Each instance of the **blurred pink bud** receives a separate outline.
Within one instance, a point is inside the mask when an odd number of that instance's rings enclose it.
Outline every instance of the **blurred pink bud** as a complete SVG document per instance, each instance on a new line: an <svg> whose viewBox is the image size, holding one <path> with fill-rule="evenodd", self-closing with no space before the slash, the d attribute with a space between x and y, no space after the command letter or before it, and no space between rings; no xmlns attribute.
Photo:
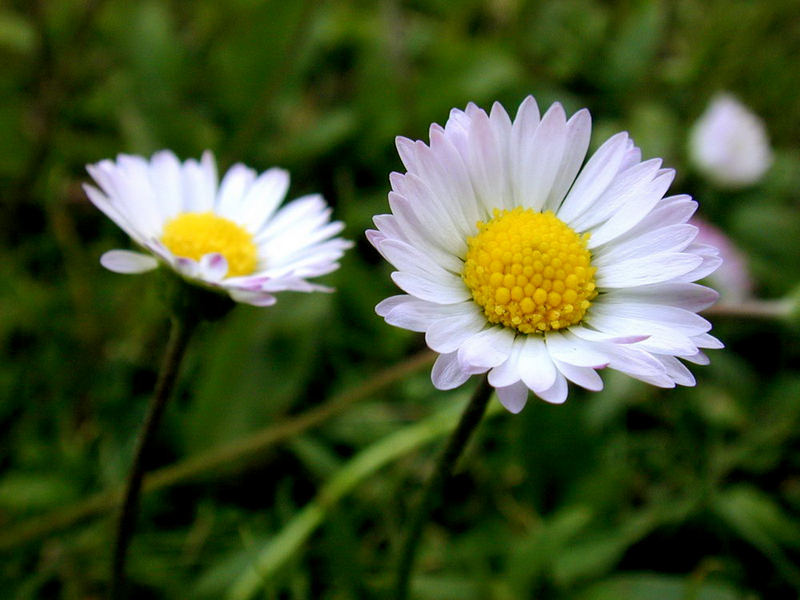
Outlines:
<svg viewBox="0 0 800 600"><path fill-rule="evenodd" d="M719 228L696 216L689 221L700 230L694 243L707 244L715 246L723 260L722 265L714 272L707 277L720 294L723 300L737 302L745 300L751 297L753 284L747 267L745 255L737 248L729 237Z"/></svg>
<svg viewBox="0 0 800 600"><path fill-rule="evenodd" d="M753 184L760 180L771 164L772 154L765 126L761 119L730 94L721 94L714 99L695 124L690 135L689 145L690 157L699 171L715 183L722 187L737 188Z"/></svg>

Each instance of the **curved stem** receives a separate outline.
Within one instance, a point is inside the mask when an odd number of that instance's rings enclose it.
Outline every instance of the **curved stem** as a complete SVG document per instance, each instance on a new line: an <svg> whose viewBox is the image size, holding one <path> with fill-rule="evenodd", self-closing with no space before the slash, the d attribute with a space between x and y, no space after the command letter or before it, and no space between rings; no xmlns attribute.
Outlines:
<svg viewBox="0 0 800 600"><path fill-rule="evenodd" d="M126 486L122 508L118 523L114 549L112 577L109 595L110 600L124 599L125 591L125 566L127 551L133 532L138 510L139 498L144 470L144 459L152 438L163 415L164 409L173 389L182 360L191 335L197 322L184 316L173 316L169 339L154 393L150 403L141 429L137 438L133 461Z"/></svg>
<svg viewBox="0 0 800 600"><path fill-rule="evenodd" d="M461 454L474 431L480 422L486 410L493 388L489 385L487 377L484 377L463 412L459 422L447 442L423 491L417 508L411 519L407 535L403 545L398 563L394 597L395 600L407 600L411 573L418 544L424 527L443 490L444 485L452 473Z"/></svg>

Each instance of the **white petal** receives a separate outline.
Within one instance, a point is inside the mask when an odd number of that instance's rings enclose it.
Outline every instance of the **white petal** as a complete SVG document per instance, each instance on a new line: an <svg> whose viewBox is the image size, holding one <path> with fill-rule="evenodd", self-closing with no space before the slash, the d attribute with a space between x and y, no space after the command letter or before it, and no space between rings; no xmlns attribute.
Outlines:
<svg viewBox="0 0 800 600"><path fill-rule="evenodd" d="M674 381L669 377L663 364L649 353L631 345L623 345L609 344L603 349L612 358L609 367L657 387L670 388L674 387Z"/></svg>
<svg viewBox="0 0 800 600"><path fill-rule="evenodd" d="M603 389L603 380L594 368L577 366L554 359L554 363L558 369L567 379L584 388L593 391L599 391Z"/></svg>
<svg viewBox="0 0 800 600"><path fill-rule="evenodd" d="M638 201L652 186L653 178L658 174L662 161L658 159L652 159L644 162L635 164L627 169L621 169L601 195L580 215L570 223L573 228L581 231L596 228L630 203Z"/></svg>
<svg viewBox="0 0 800 600"><path fill-rule="evenodd" d="M682 253L666 252L624 261L599 268L596 275L596 282L599 288L623 288L665 282L677 279L700 266L703 260L700 256L688 253Z"/></svg>
<svg viewBox="0 0 800 600"><path fill-rule="evenodd" d="M585 109L581 109L570 118L566 125L566 139L564 153L560 166L543 209L557 212L561 203L579 171L587 152L591 135L591 117L589 111Z"/></svg>
<svg viewBox="0 0 800 600"><path fill-rule="evenodd" d="M610 335L618 336L635 335L648 335L646 339L636 344L637 347L653 352L664 354L693 354L697 351L697 347L692 340L690 334L677 328L654 321L626 318L605 314L595 313L585 321L593 327Z"/></svg>
<svg viewBox="0 0 800 600"><path fill-rule="evenodd" d="M235 220L252 234L259 233L284 199L288 190L290 181L289 172L279 168L272 168L259 175L247 191L236 214Z"/></svg>
<svg viewBox="0 0 800 600"><path fill-rule="evenodd" d="M416 159L414 149L414 141L402 136L397 136L395 139L395 145L402 162L408 172L416 172Z"/></svg>
<svg viewBox="0 0 800 600"><path fill-rule="evenodd" d="M210 282L219 282L224 278L228 271L228 263L225 257L219 253L210 253L201 257L199 262L200 272L203 279Z"/></svg>
<svg viewBox="0 0 800 600"><path fill-rule="evenodd" d="M664 366L668 376L672 378L675 383L684 386L694 386L696 381L691 372L676 358L669 356L657 355L656 357Z"/></svg>
<svg viewBox="0 0 800 600"><path fill-rule="evenodd" d="M552 386L545 390L535 392L538 396L549 403L558 404L565 402L568 392L568 388L566 380L562 374L559 371Z"/></svg>
<svg viewBox="0 0 800 600"><path fill-rule="evenodd" d="M217 196L215 208L215 212L220 215L230 219L237 216L246 192L256 178L255 171L238 162L230 168L222 179Z"/></svg>
<svg viewBox="0 0 800 600"><path fill-rule="evenodd" d="M121 154L117 156L115 177L117 177L119 187L117 193L119 199L124 201L128 209L136 211L140 217L147 221L150 228L154 231L159 230L165 219L157 196L157 187L152 184L150 164L143 157L139 156Z"/></svg>
<svg viewBox="0 0 800 600"><path fill-rule="evenodd" d="M697 208L697 203L686 195L664 197L639 223L618 239L616 243L621 243L630 239L647 234L668 226L684 224L688 221Z"/></svg>
<svg viewBox="0 0 800 600"><path fill-rule="evenodd" d="M460 229L471 228L478 219L478 203L472 188L469 184L469 175L464 169L458 154L440 134L432 136L436 142L436 146L430 148L420 141L413 146L417 159L417 170L413 172L431 191L435 201L441 203L442 208L453 212L452 219L463 221Z"/></svg>
<svg viewBox="0 0 800 600"><path fill-rule="evenodd" d="M440 304L456 304L470 299L471 295L468 289L460 279L452 275L440 281L436 281L432 279L405 272L394 272L391 276L393 281L404 291L421 299Z"/></svg>
<svg viewBox="0 0 800 600"><path fill-rule="evenodd" d="M487 323L483 315L475 309L473 303L463 303L460 310L454 314L434 320L429 326L426 332L425 339L428 346L435 351L442 353L447 353L455 351L468 339L481 331Z"/></svg>
<svg viewBox="0 0 800 600"><path fill-rule="evenodd" d="M517 336L514 340L511 352L507 360L495 367L489 372L488 379L490 384L497 388L510 386L520 381L519 366L519 357L525 345L525 336Z"/></svg>
<svg viewBox="0 0 800 600"><path fill-rule="evenodd" d="M124 250L112 250L103 254L100 259L100 263L107 269L116 273L129 274L134 274L146 272L157 268L158 264L157 260L151 256L135 252Z"/></svg>
<svg viewBox="0 0 800 600"><path fill-rule="evenodd" d="M718 251L715 247L703 244L694 243L687 248L686 252L698 256L701 260L700 264L694 269L680 276L676 277L676 281L688 282L692 282L706 277L712 273L722 264L723 260L719 255Z"/></svg>
<svg viewBox="0 0 800 600"><path fill-rule="evenodd" d="M700 348L713 349L719 349L724 348L724 344L719 340L713 336L707 333L703 333L692 338L693 342Z"/></svg>
<svg viewBox="0 0 800 600"><path fill-rule="evenodd" d="M266 292L260 291L245 290L232 288L228 288L228 292L231 298L235 301L261 307L271 306L276 303L276 297Z"/></svg>
<svg viewBox="0 0 800 600"><path fill-rule="evenodd" d="M611 290L603 295L603 302L607 304L633 302L648 304L660 303L666 305L673 306L695 312L702 311L715 303L719 296L715 290L695 283L674 283L670 282L637 287L629 289Z"/></svg>
<svg viewBox="0 0 800 600"><path fill-rule="evenodd" d="M143 245L144 243L144 238L134 222L124 213L111 203L109 199L98 189L84 183L83 188L92 203L99 209L136 242Z"/></svg>
<svg viewBox="0 0 800 600"><path fill-rule="evenodd" d="M258 243L283 236L295 237L301 233L295 228L313 229L329 221L330 210L320 194L311 194L296 199L282 207L266 225L255 237L254 241Z"/></svg>
<svg viewBox="0 0 800 600"><path fill-rule="evenodd" d="M507 144L497 136L488 116L485 112L469 108L473 115L466 133L465 143L460 149L466 168L466 181L471 182L477 202L471 201L466 203L470 210L466 224L468 231L472 229L480 214L489 214L493 208L503 208L511 205L510 181L507 175ZM453 198L457 206L472 198L474 194L469 194L461 198ZM434 134L431 138L432 146L440 136Z"/></svg>
<svg viewBox="0 0 800 600"><path fill-rule="evenodd" d="M415 213L419 221L428 227L427 234L430 238L435 238L438 243L449 252L458 255L463 255L466 251L466 240L474 226L474 222L468 225L463 217L464 211L459 208L445 205L421 179L413 174L401 175L393 172L390 176L391 187L398 194L409 200L409 206ZM454 159L460 161L459 157Z"/></svg>
<svg viewBox="0 0 800 600"><path fill-rule="evenodd" d="M606 367L609 362L608 356L602 352L602 345L586 341L568 332L563 333L551 332L545 337L547 348L552 358L568 364L580 367L587 367L596 369Z"/></svg>
<svg viewBox="0 0 800 600"><path fill-rule="evenodd" d="M408 295L397 295L385 299L376 306L376 313L384 318L388 324L419 332L425 332L434 320L450 315L454 305L441 305L421 300Z"/></svg>
<svg viewBox="0 0 800 600"><path fill-rule="evenodd" d="M170 151L160 151L153 155L150 162L150 183L156 195L159 208L165 220L169 220L180 214L182 201L181 190L181 168L179 159Z"/></svg>
<svg viewBox="0 0 800 600"><path fill-rule="evenodd" d="M494 327L480 332L465 341L458 350L458 359L463 369L472 374L482 373L491 368L498 366L508 358L511 352L514 339L514 334L508 329L501 327Z"/></svg>
<svg viewBox="0 0 800 600"><path fill-rule="evenodd" d="M619 318L635 320L643 322L653 322L691 336L707 332L711 328L711 324L705 319L694 312L675 307L655 304L633 303L621 303L607 304L601 301L594 304L592 308L592 317L602 315L612 318Z"/></svg>
<svg viewBox="0 0 800 600"><path fill-rule="evenodd" d="M667 226L632 239L627 239L623 242L614 243L593 252L592 264L597 267L647 255L664 252L680 252L686 249L698 234L698 228L687 224L679 224Z"/></svg>
<svg viewBox="0 0 800 600"><path fill-rule="evenodd" d="M512 146L511 155L516 200L517 204L538 211L543 208L560 168L567 140L566 117L563 108L559 103L555 103L548 109L531 137L519 140L519 146Z"/></svg>
<svg viewBox="0 0 800 600"><path fill-rule="evenodd" d="M518 382L509 386L501 387L497 387L496 391L498 399L505 408L513 414L517 414L523 409L527 402L529 391L523 382Z"/></svg>
<svg viewBox="0 0 800 600"><path fill-rule="evenodd" d="M626 133L619 133L611 138L602 145L589 160L580 173L558 212L559 219L569 224L591 206L594 202L605 190L616 175L626 152L628 137Z"/></svg>
<svg viewBox="0 0 800 600"><path fill-rule="evenodd" d="M201 271L199 263L192 259L184 257L175 257L172 264L177 272L185 277L193 279L197 279L201 278Z"/></svg>
<svg viewBox="0 0 800 600"><path fill-rule="evenodd" d="M526 337L524 346L519 357L519 373L524 384L537 394L552 387L556 379L556 370L551 359L544 341L540 336L534 334Z"/></svg>
<svg viewBox="0 0 800 600"><path fill-rule="evenodd" d="M696 354L689 356L682 356L681 359L700 365L706 365L710 364L710 360L706 354L699 350Z"/></svg>
<svg viewBox="0 0 800 600"><path fill-rule="evenodd" d="M402 241L387 239L376 246L385 258L400 271L435 280L447 280L454 277L453 273L446 270L428 256L412 246Z"/></svg>
<svg viewBox="0 0 800 600"><path fill-rule="evenodd" d="M415 213L409 200L391 191L389 195L390 206L395 218L397 227L401 230L409 243L431 257L434 261L453 272L460 272L463 268L463 262L455 255L442 246L443 241L429 231L428 226L423 224Z"/></svg>
<svg viewBox="0 0 800 600"><path fill-rule="evenodd" d="M205 152L199 163L192 159L183 162L182 171L183 212L208 212L213 210L217 189L217 177L216 166L213 156L210 152Z"/></svg>
<svg viewBox="0 0 800 600"><path fill-rule="evenodd" d="M87 166L87 171L100 186L106 196L105 202L113 207L111 211L103 210L113 219L112 213L123 217L125 222L129 224L139 243L143 240L160 234L162 225L162 217L156 205L155 197L149 183L149 177L145 167L144 174L139 175L123 168L108 160L103 160L96 164ZM91 199L99 208L104 200L99 195ZM121 222L114 218L116 223L124 228Z"/></svg>
<svg viewBox="0 0 800 600"><path fill-rule="evenodd" d="M616 344L632 344L646 340L650 336L641 334L637 335L614 335L601 332L581 326L570 326L569 333L589 342L606 342Z"/></svg>
<svg viewBox="0 0 800 600"><path fill-rule="evenodd" d="M675 173L671 170L667 170L653 180L648 190L634 200L627 203L604 223L592 231L587 247L594 248L613 240L629 231L645 217L662 198L674 178Z"/></svg>
<svg viewBox="0 0 800 600"><path fill-rule="evenodd" d="M471 376L460 365L456 352L448 354L440 354L432 368L431 377L432 382L437 389L444 390L453 389L463 384Z"/></svg>

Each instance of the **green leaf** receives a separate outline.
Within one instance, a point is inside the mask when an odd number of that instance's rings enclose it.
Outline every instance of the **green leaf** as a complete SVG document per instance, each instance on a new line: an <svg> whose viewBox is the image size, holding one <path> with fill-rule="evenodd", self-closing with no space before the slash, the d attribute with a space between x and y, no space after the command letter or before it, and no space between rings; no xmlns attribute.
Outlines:
<svg viewBox="0 0 800 600"><path fill-rule="evenodd" d="M645 573L632 573L619 575L590 586L576 596L574 600L744 600L746 595L738 592L735 588L724 583L708 582L703 582L698 585L691 578Z"/></svg>

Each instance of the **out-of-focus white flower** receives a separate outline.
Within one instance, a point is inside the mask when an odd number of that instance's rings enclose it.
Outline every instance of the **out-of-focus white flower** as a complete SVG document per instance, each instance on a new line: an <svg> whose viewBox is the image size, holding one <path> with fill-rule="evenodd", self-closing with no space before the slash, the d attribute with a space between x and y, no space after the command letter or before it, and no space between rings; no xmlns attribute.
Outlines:
<svg viewBox="0 0 800 600"><path fill-rule="evenodd" d="M711 180L721 186L731 188L743 187L757 182L771 165L772 155L764 122L730 94L723 94L716 97L694 125L690 135L690 156L698 169Z"/></svg>
<svg viewBox="0 0 800 600"><path fill-rule="evenodd" d="M289 173L274 167L259 175L242 164L232 165L219 184L214 156L206 151L199 162L191 159L181 163L171 151L160 151L149 160L139 156L119 155L115 161L105 160L86 167L100 189L86 184L84 188L91 201L131 237L147 254L125 250L110 250L101 257L101 264L111 271L122 273L140 273L154 269L161 263L169 266L186 279L202 286L228 294L233 300L259 306L272 305L276 300L273 293L283 291L331 291L327 287L308 282L306 278L321 276L338 268L337 261L352 242L333 237L343 229L342 222L330 222L331 210L320 195L311 195L296 199L279 209L289 187Z"/></svg>
<svg viewBox="0 0 800 600"><path fill-rule="evenodd" d="M485 373L505 407L516 413L525 405L529 390L548 402L559 403L567 398L567 379L592 391L604 386L597 370L608 367L657 386L694 385L695 379L680 359L702 364L709 361L701 349L722 347L708 332L711 325L696 313L714 303L717 292L693 282L713 272L721 262L714 247L696 242L697 228L687 223L697 204L687 195L663 197L675 174L657 159L645 161L626 133L617 134L604 143L582 168L591 133L590 115L584 108L568 119L561 104L553 104L542 117L533 97L526 98L513 120L497 102L489 114L471 103L464 111L454 109L444 127L434 124L430 130L430 144L398 137L397 146L407 172L391 174L390 214L375 216L376 230L366 232L371 242L396 269L391 278L406 293L385 299L375 309L389 324L425 333L427 345L440 354L431 372L434 385L442 390L458 387L474 374Z"/></svg>
<svg viewBox="0 0 800 600"><path fill-rule="evenodd" d="M719 268L708 276L708 280L720 293L724 300L740 302L749 298L752 294L753 283L748 270L745 256L733 242L722 230L701 218L694 215L690 221L691 224L698 228L698 234L694 241L698 243L706 244L716 247L723 261Z"/></svg>

